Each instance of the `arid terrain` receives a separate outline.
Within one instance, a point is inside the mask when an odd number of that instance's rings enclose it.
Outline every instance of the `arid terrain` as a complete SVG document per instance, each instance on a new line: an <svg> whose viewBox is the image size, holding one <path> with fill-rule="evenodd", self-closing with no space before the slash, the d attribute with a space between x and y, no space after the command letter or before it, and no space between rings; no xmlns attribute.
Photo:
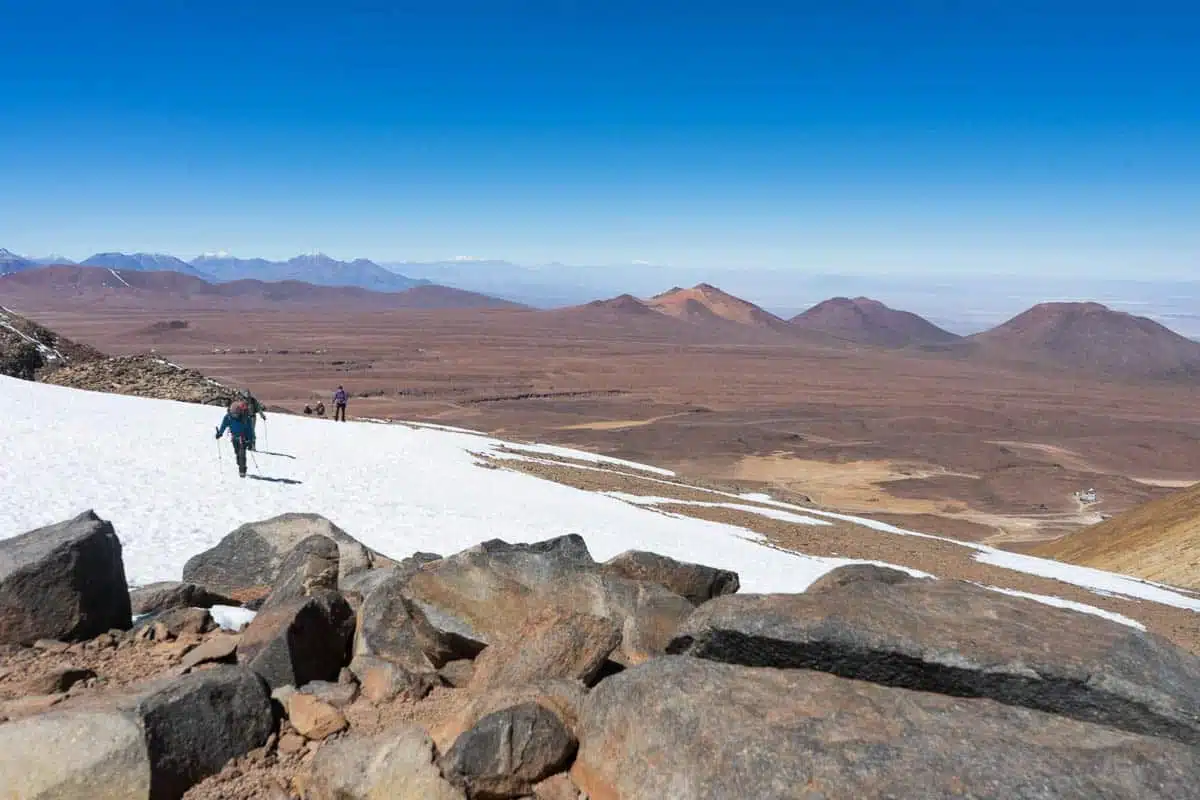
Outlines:
<svg viewBox="0 0 1200 800"><path fill-rule="evenodd" d="M423 420L516 437L559 443L669 467L693 479L742 490L758 489L961 538L1025 549L1200 480L1200 411L1190 382L1108 378L1012 360L1011 351L989 358L985 347L918 348L866 346L807 330L786 330L709 287L680 291L681 303L625 298L555 311L491 308L370 310L318 309L288 302L225 310L220 299L157 295L152 303L119 292L1 296L0 302L73 339L116 355L150 351L234 386L249 386L265 403L298 411L330 396L339 384L351 393L350 416ZM1074 493L1095 488L1096 502L1081 502Z"/></svg>

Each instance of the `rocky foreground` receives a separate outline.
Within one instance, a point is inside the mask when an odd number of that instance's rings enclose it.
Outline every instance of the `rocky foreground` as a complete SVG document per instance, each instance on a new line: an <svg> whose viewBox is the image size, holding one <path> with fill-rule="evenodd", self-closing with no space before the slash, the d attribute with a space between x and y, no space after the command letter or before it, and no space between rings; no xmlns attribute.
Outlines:
<svg viewBox="0 0 1200 800"><path fill-rule="evenodd" d="M455 555L416 553L400 560L371 550L321 516L289 515L243 526L186 564L181 581L127 590L118 535L110 524L90 513L0 543L0 793L4 798L214 798L643 800L667 798L1200 798L1200 659L1155 636L1125 625L955 581L914 578L901 572L861 564L834 570L800 595L747 595L733 572L632 551L598 564L577 535L524 545L490 540Z"/></svg>

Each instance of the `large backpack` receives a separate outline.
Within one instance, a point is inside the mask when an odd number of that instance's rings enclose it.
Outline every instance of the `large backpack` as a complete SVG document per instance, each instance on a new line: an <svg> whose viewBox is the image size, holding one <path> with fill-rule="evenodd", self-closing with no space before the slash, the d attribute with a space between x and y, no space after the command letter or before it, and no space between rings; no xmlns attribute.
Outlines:
<svg viewBox="0 0 1200 800"><path fill-rule="evenodd" d="M229 413L232 417L240 419L246 419L250 413L249 404L244 398L238 398L229 406Z"/></svg>

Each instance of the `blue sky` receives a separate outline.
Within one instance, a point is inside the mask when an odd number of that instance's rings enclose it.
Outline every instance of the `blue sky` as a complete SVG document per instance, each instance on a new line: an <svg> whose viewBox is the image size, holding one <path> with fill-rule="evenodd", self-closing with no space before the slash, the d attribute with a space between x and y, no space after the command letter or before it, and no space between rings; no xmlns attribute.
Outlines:
<svg viewBox="0 0 1200 800"><path fill-rule="evenodd" d="M35 255L53 250L78 259L101 250L148 250L190 255L215 249L278 258L309 250L388 261L474 256L587 264L650 262L703 267L861 273L993 273L1187 277L1200 272L1200 16L1183 3L1027 0L778 2L515 0L416 2L73 2L0 0L5 49L0 88L0 247Z"/></svg>

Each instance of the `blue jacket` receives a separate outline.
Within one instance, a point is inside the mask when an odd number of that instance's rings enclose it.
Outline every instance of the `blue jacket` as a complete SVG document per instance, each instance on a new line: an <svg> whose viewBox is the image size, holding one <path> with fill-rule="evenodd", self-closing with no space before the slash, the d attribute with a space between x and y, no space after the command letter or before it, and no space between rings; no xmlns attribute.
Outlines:
<svg viewBox="0 0 1200 800"><path fill-rule="evenodd" d="M217 438L221 437L227 428L230 431L235 439L242 439L249 440L253 438L253 433L247 420L233 416L227 413L224 418L217 432Z"/></svg>

